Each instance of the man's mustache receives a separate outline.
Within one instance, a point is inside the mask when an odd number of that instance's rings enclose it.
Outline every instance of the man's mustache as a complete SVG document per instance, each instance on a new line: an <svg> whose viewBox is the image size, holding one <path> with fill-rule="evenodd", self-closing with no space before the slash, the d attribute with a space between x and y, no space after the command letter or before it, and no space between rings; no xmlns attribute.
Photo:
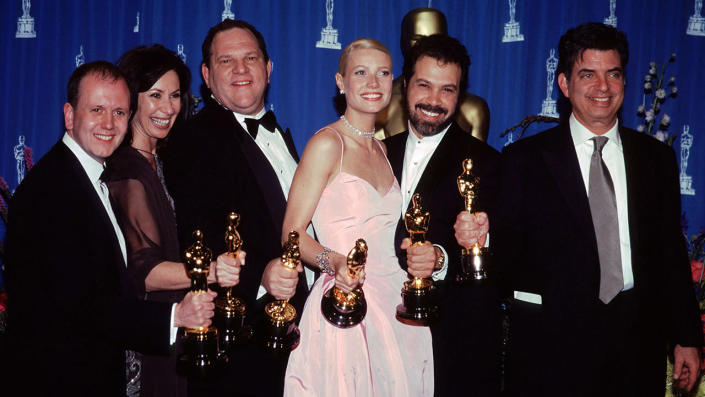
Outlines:
<svg viewBox="0 0 705 397"><path fill-rule="evenodd" d="M419 109L429 112L438 113L444 114L444 115L448 113L448 110L440 106L434 106L429 104L421 103L420 103L415 105L416 108Z"/></svg>

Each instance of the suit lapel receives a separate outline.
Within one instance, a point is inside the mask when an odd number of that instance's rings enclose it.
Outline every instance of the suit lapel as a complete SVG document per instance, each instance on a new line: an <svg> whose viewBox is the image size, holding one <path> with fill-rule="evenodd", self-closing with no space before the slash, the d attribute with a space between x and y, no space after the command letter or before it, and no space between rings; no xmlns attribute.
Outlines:
<svg viewBox="0 0 705 397"><path fill-rule="evenodd" d="M594 232L588 198L579 165L577 156L568 124L563 124L552 131L551 136L546 137L547 142L542 151L542 156L549 172L554 179L572 215L580 227L594 239Z"/></svg>
<svg viewBox="0 0 705 397"><path fill-rule="evenodd" d="M283 131L282 136L289 152L292 157L298 165L299 159L296 148L291 134L289 129L288 128L284 131L279 127L280 130Z"/></svg>
<svg viewBox="0 0 705 397"><path fill-rule="evenodd" d="M453 123L434 151L425 168L421 176L414 192L420 194L422 199L422 204L425 197L429 195L435 188L437 183L442 180L441 176L450 172L447 167L456 166L460 175L460 164L453 165L449 160L456 144L457 138L456 134L465 132L455 130L459 128Z"/></svg>
<svg viewBox="0 0 705 397"><path fill-rule="evenodd" d="M274 230L279 230L283 221L286 204L286 200L283 193L276 174L269 161L259 147L251 137L242 127L233 114L225 108L221 109L230 116L228 121L233 131L235 137L247 162L255 177L256 182L263 196L273 223ZM287 142L290 152L293 145L293 140L290 147Z"/></svg>
<svg viewBox="0 0 705 397"><path fill-rule="evenodd" d="M645 218L642 217L643 200L649 200L648 195L640 195L640 192L648 192L649 188L648 171L650 168L650 163L642 164L641 160L648 159L648 156L638 155L639 150L637 141L633 135L620 126L619 130L625 165L627 192L628 217L629 223L630 244L632 255L632 266L635 283L635 288L640 285L637 281L640 269L639 266L640 261L634 259L634 254L643 251L639 246L640 242L645 241L653 241L649 238L640 236L642 230L649 230L640 226L640 220Z"/></svg>
<svg viewBox="0 0 705 397"><path fill-rule="evenodd" d="M107 212L99 196L78 159L65 144L60 143L62 155L65 159L69 172L74 175L73 177L67 176L69 180L75 181L78 185L76 189L76 194L84 194L89 205L85 210L84 215L89 214L99 225L103 230L102 234L99 231L96 235L102 239L106 238L110 239L113 261L119 276L122 289L127 295L133 290L127 274L125 261L120 248L119 241ZM74 214L78 217L82 214ZM111 203L114 209L116 207Z"/></svg>
<svg viewBox="0 0 705 397"><path fill-rule="evenodd" d="M391 166L395 177L400 185L402 180L403 163L408 133L408 131L399 134L393 137L388 138L388 143L387 147L388 157Z"/></svg>

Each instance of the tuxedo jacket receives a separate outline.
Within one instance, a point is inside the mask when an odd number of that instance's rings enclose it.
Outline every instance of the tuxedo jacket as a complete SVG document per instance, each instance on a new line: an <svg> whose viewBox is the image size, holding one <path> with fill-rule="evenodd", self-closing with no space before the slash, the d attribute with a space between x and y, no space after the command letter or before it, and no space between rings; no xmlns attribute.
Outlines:
<svg viewBox="0 0 705 397"><path fill-rule="evenodd" d="M667 345L698 346L702 344L701 327L691 282L684 241L680 226L680 200L677 165L671 148L651 137L623 127L619 128L625 162L629 229L634 288L621 293L608 305L599 301L600 270L596 239L587 195L569 127L567 123L507 146L502 154L498 213L491 225L491 234L502 274L510 290L542 295L541 306L515 302L511 317L508 383L516 385L513 395L610 395L611 385L621 380L609 379L614 373L633 384L634 388L622 395L656 395L663 392Z"/></svg>
<svg viewBox="0 0 705 397"><path fill-rule="evenodd" d="M124 395L126 389L125 370L125 349L167 353L169 346L171 304L135 300L113 225L98 195L77 158L62 142L58 142L32 169L17 189L10 204L7 234L7 282L9 301L8 337L11 357L1 360L12 364L10 370L11 389L16 386L21 395Z"/></svg>
<svg viewBox="0 0 705 397"><path fill-rule="evenodd" d="M444 281L435 281L437 299L440 311L439 320L430 326L433 338L435 377L435 395L440 396L464 395L471 389L478 396L497 395L499 386L500 309L496 284L488 283L458 287L455 280L460 271L460 247L455 239L453 226L458 214L465 209L464 200L457 189L457 178L462 172L462 161L467 158L473 159L473 172L480 180L473 211L486 211L491 221L495 203L496 177L499 154L495 150L458 127L454 121L430 158L414 191L420 194L422 207L431 213L426 240L444 247L447 253L448 271ZM387 154L397 180L401 183L403 172L405 149L409 131L385 139ZM406 254L399 248L403 238L408 236L401 214L395 237L396 248L401 267L406 269Z"/></svg>
<svg viewBox="0 0 705 397"><path fill-rule="evenodd" d="M262 151L237 121L233 113L209 98L205 106L188 124L172 133L163 156L165 177L168 189L174 200L180 244L182 252L193 243L192 233L197 228L203 231L205 245L212 250L214 257L225 251L224 237L228 214L235 210L240 216L240 223L237 229L243 241L243 250L247 253L246 264L241 270L239 283L234 289L234 294L244 299L247 305L246 322L255 325L263 316L264 305L274 299L268 293L257 301L257 295L266 264L272 259L279 257L282 252L281 238L283 220L286 208L286 200L274 170ZM235 352L231 360L233 375L242 380L239 385L231 379L222 388L236 386L240 387L260 383L261 390L278 382L258 382L259 377L266 377L272 365L281 369L281 388L287 359L273 360L264 357L265 353L252 346L241 353ZM290 301L300 317L308 291L303 271L298 281L296 293ZM293 158L298 162L298 156L289 130L282 130L284 139ZM246 358L253 355L262 358L261 369ZM255 389L252 393L268 394ZM241 388L240 393L248 393Z"/></svg>

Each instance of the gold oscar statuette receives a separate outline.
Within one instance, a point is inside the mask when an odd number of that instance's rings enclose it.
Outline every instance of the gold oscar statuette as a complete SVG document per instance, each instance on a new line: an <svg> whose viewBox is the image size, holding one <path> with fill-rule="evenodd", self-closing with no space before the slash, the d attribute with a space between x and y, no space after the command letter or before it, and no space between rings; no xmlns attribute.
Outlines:
<svg viewBox="0 0 705 397"><path fill-rule="evenodd" d="M438 309L433 299L432 293L433 281L427 278L412 277L412 279L405 281L401 292L402 298L402 304L397 306L396 315L397 319L404 323L412 325L428 325L436 318ZM430 217L430 213L421 207L421 196L417 193L412 196L411 201L412 205L406 212L404 218L405 225L410 237L412 245L422 245L425 241L425 236L428 230Z"/></svg>
<svg viewBox="0 0 705 397"><path fill-rule="evenodd" d="M179 368L193 376L204 378L221 369L226 357L220 354L218 346L218 330L213 326L185 328L184 354L179 359ZM191 281L191 292L198 294L206 293L208 288L207 280L212 256L211 250L203 245L203 233L197 229L193 234L195 241L185 252L186 267Z"/></svg>
<svg viewBox="0 0 705 397"><path fill-rule="evenodd" d="M457 277L457 281L460 283L471 281L486 280L488 277L486 269L486 265L489 255L489 249L481 246L477 241L471 248L462 248L461 255L461 266L460 273ZM473 162L469 157L462 162L462 172L457 179L457 184L460 195L464 198L465 210L472 213L473 209L473 203L477 195L478 186L480 179L472 173Z"/></svg>
<svg viewBox="0 0 705 397"><path fill-rule="evenodd" d="M333 325L339 328L348 328L359 324L365 317L367 310L367 306L361 283L350 292L346 292L335 286L330 289L324 294L321 304L321 310L325 318ZM366 241L359 238L347 256L347 273L350 278L354 279L358 279L365 266L368 250Z"/></svg>
<svg viewBox="0 0 705 397"><path fill-rule="evenodd" d="M230 287L225 290L225 295L217 298L215 303L216 307L214 319L214 323L219 332L220 342L220 348L227 352L236 342L247 339L251 334L250 329L244 326L244 320L246 313L246 305L244 301L233 294L233 287ZM228 255L236 257L242 247L243 242L236 228L239 224L240 218L239 214L232 212L228 215L228 224L225 234L225 244Z"/></svg>
<svg viewBox="0 0 705 397"><path fill-rule="evenodd" d="M298 346L300 335L299 329L295 323L296 315L296 309L286 300L276 300L265 305L265 319L258 334L265 347L276 352L287 352L293 350ZM295 231L290 231L281 256L281 264L286 267L295 271L301 260L299 245L299 234Z"/></svg>

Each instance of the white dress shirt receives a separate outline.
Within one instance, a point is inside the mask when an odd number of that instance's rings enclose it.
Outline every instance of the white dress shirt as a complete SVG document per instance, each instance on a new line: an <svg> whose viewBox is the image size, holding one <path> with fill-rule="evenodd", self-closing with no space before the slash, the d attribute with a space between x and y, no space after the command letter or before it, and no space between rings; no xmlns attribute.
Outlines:
<svg viewBox="0 0 705 397"><path fill-rule="evenodd" d="M632 268L627 197L627 186L625 165L622 144L618 131L618 122L606 133L602 135L609 139L602 151L602 158L609 171L615 190L620 243L620 249L624 286L624 290L632 289L634 282ZM571 114L569 121L571 133L586 191L589 196L589 174L591 159L594 149L594 142L590 139L596 136L584 126Z"/></svg>
<svg viewBox="0 0 705 397"><path fill-rule="evenodd" d="M111 222L120 247L125 266L127 266L126 245L124 237L115 216L110 202L108 189L106 185L100 178L106 165L100 163L92 157L67 133L62 136L62 141L77 158L88 177L102 203ZM178 328L174 326L174 317L176 304L172 304L169 327L170 329L170 344L174 343L176 339Z"/></svg>
<svg viewBox="0 0 705 397"><path fill-rule="evenodd" d="M614 185L616 198L620 244L620 250L624 284L624 290L632 289L634 282L631 261L631 251L629 238L626 175L624 159L621 141L618 131L618 122L604 135L609 139L602 151L603 160L609 171ZM590 139L597 136L584 126L571 114L569 121L571 135L575 148L586 193L589 194L589 176L591 159L594 151L594 142ZM515 299L537 304L542 304L541 295L519 291L514 291Z"/></svg>
<svg viewBox="0 0 705 397"><path fill-rule="evenodd" d="M420 138L414 133L410 122L408 122L408 134L406 144L401 184L401 188L403 203L401 210L401 216L404 217L407 208L420 179L430 159L441 141L447 132L450 126L446 127L444 130L437 134ZM432 276L434 280L443 280L447 274L448 266L448 256L446 250L438 244L433 244L442 251L445 258L442 268L433 272Z"/></svg>
<svg viewBox="0 0 705 397"><path fill-rule="evenodd" d="M100 178L106 166L100 163L92 157L86 153L84 149L67 133L62 136L62 141L77 158L82 167L86 173L90 181L102 203L111 222L116 236L118 240L125 266L127 266L126 245L124 237L114 214L109 198L109 193L106 185Z"/></svg>
<svg viewBox="0 0 705 397"><path fill-rule="evenodd" d="M282 135L283 131L279 130L273 134L260 125L256 138L254 140L269 162L276 174L283 193L286 200L288 200L288 195L297 166L296 162L290 153ZM259 119L266 113L266 109L262 108L256 115L245 115L234 112L233 113L239 123L245 131L247 131L246 118ZM304 267L305 274L308 287L310 289L314 281L315 275L313 271L307 267ZM267 292L261 284L258 291L257 300ZM306 232L312 237L314 237L313 229L310 223ZM248 132L248 138L253 139Z"/></svg>

